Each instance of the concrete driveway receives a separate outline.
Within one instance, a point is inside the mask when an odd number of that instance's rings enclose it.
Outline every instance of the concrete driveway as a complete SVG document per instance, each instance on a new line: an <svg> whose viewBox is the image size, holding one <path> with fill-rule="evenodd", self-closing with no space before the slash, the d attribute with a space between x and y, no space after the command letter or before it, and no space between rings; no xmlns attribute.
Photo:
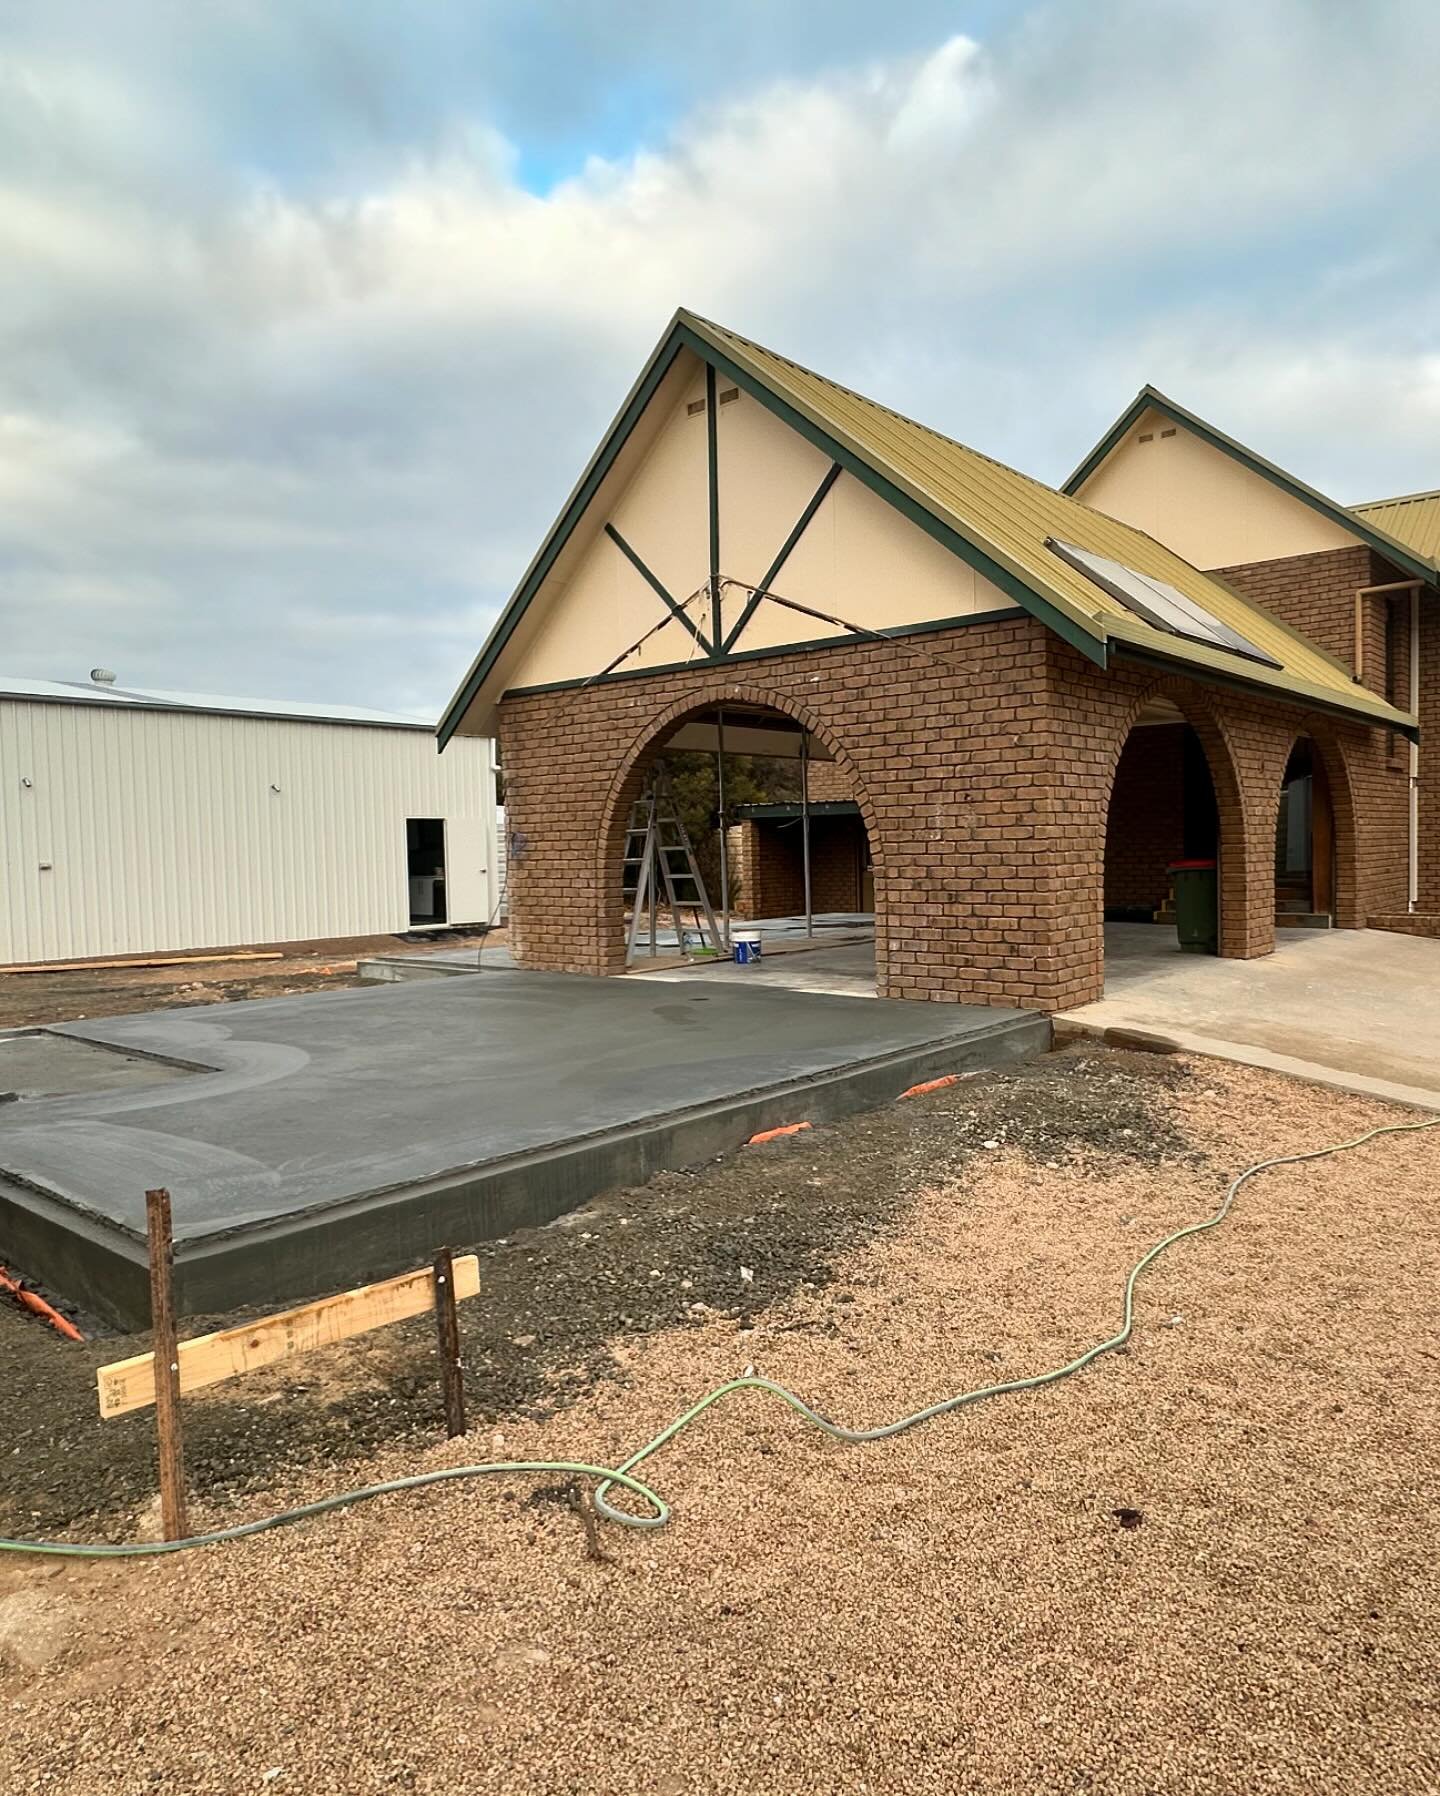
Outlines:
<svg viewBox="0 0 1440 1796"><path fill-rule="evenodd" d="M1115 1028L1163 1036L1179 1046L1440 1110L1440 943L1373 930L1281 931L1272 956L1243 962L1179 953L1172 930L1145 924L1106 925L1106 984L1104 1000L1057 1016L1056 1023L1096 1033Z"/></svg>

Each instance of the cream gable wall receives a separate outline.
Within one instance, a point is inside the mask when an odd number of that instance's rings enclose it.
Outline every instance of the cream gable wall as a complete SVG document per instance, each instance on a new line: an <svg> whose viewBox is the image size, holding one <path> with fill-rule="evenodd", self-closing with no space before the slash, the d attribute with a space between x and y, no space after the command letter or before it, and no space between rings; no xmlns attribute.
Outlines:
<svg viewBox="0 0 1440 1796"><path fill-rule="evenodd" d="M506 689L586 678L596 673L665 617L663 603L602 528L607 518L678 602L705 584L710 569L707 416L687 409L706 392L703 369L696 367L639 467L606 507L603 493L592 508L589 545L572 561L563 584L553 577L536 595L525 647L504 671ZM1006 595L892 509L852 475L840 474L774 583L781 595L872 630L1016 608ZM830 460L746 393L716 408L721 576L751 585L760 582L830 467ZM735 647L737 651L847 636L848 632L763 601ZM673 665L702 655L687 631L673 618L622 664L626 670ZM725 589L721 614L728 631L751 596L739 585ZM710 603L702 597L687 612L708 634Z"/></svg>
<svg viewBox="0 0 1440 1796"><path fill-rule="evenodd" d="M1213 569L1353 546L1360 539L1170 418L1152 409L1144 414L1076 494L1087 504L1151 535L1198 568Z"/></svg>

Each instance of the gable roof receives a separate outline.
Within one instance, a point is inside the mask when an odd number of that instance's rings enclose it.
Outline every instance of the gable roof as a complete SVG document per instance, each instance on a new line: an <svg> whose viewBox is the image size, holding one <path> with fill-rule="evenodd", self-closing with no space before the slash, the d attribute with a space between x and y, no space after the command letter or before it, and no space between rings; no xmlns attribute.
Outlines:
<svg viewBox="0 0 1440 1796"><path fill-rule="evenodd" d="M1075 495L1149 409L1162 412L1203 440L1366 543L1372 549L1416 577L1435 583L1440 576L1440 564L1433 554L1419 554L1401 534L1392 534L1387 522L1364 515L1370 508L1342 506L1160 392L1148 383L1061 486L1064 493Z"/></svg>
<svg viewBox="0 0 1440 1796"><path fill-rule="evenodd" d="M687 348L749 394L1097 664L1106 667L1112 654L1182 665L1198 677L1268 689L1293 699L1410 730L1415 721L1353 681L1347 670L1297 633L1147 535L726 329L681 309L676 315L440 722L438 733L442 748L495 668L504 647L674 358ZM1051 538L1072 544L1173 586L1276 661L1269 668L1152 626L1046 545Z"/></svg>
<svg viewBox="0 0 1440 1796"><path fill-rule="evenodd" d="M1416 554L1440 567L1440 491L1432 491L1365 503L1350 508L1354 514L1408 546Z"/></svg>

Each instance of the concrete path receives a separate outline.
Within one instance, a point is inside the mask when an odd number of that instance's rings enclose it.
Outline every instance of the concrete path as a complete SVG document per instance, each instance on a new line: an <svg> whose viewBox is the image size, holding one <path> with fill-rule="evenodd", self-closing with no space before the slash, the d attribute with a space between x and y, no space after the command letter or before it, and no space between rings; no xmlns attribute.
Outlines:
<svg viewBox="0 0 1440 1796"><path fill-rule="evenodd" d="M1059 1015L1055 1023L1093 1033L1121 1029L1163 1036L1182 1048L1277 1070L1347 1089L1440 1110L1440 943L1378 931L1280 931L1275 954L1250 962L1181 954L1172 931L1141 923L1106 926L1106 988L1103 1000Z"/></svg>

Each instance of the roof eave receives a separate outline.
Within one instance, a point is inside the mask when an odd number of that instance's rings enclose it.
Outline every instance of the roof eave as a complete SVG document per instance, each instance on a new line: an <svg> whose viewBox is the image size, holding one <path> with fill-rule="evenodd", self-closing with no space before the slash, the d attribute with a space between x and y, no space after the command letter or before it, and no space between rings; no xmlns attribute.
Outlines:
<svg viewBox="0 0 1440 1796"><path fill-rule="evenodd" d="M1170 651L1163 643L1116 633L1111 639L1114 658L1171 668L1205 684L1240 690L1272 700L1345 718L1372 728L1390 728L1410 740L1419 742L1419 719L1367 693L1362 701L1349 705L1338 692L1291 679L1283 681L1265 677L1260 671L1249 672L1241 658L1225 666L1185 651Z"/></svg>

